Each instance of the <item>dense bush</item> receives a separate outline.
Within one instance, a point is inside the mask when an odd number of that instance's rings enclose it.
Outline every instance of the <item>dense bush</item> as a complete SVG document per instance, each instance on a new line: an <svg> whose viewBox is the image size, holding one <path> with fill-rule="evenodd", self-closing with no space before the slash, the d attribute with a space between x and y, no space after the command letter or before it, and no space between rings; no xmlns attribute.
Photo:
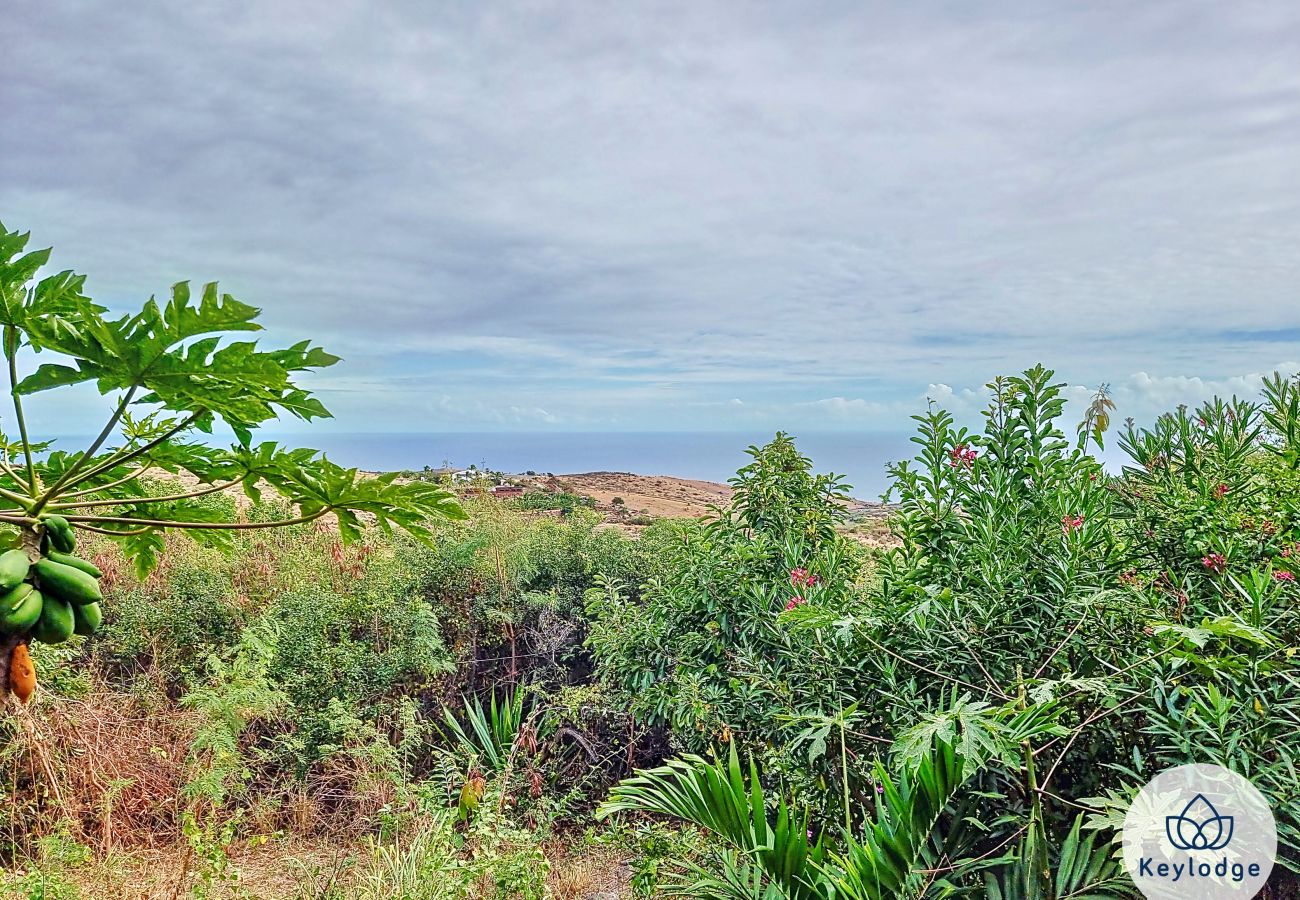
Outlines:
<svg viewBox="0 0 1300 900"><path fill-rule="evenodd" d="M826 750L831 723L852 700L861 673L838 629L812 632L797 627L801 616L812 611L838 617L864 608L861 587L867 568L867 553L838 532L845 487L837 478L812 474L810 460L800 455L787 435L779 435L768 446L748 450L753 460L731 481L735 491L731 505L716 521L664 523L642 539L659 543L659 568L636 594L612 579L588 595L588 610L593 619L589 643L601 661L601 678L622 691L632 712L644 723L669 729L676 747L696 752L733 738L758 751L787 777L805 782L808 799L821 805L831 778Z"/></svg>
<svg viewBox="0 0 1300 900"><path fill-rule="evenodd" d="M880 587L860 578L824 524L837 514L830 480L816 481L782 435L739 476L736 503L718 524L685 527L664 572L633 599L608 586L590 601L599 671L644 716L671 726L679 747L701 752L738 744L762 764L763 773L693 757L620 787L607 811L635 809L670 813L714 831L726 849L711 868L695 866L685 872L692 897L853 897L935 892L985 884L995 897L1128 893L1105 844L1133 791L1167 765L1215 761L1251 777L1275 807L1285 868L1300 869L1296 723L1300 721L1297 609L1292 557L1300 556L1296 485L1300 451L1300 397L1296 380L1270 379L1262 405L1236 399L1164 416L1148 431L1128 423L1120 442L1134 463L1112 478L1088 451L1103 442L1112 405L1100 391L1073 439L1062 432L1063 388L1042 367L993 382L981 431L962 429L940 408L918 416L917 457L893 467L897 547L880 562ZM796 808L812 809L817 846L801 844L802 825L762 822L775 808L751 808L743 793L761 776ZM815 590L782 608L783 574L802 583L804 568L820 576Z"/></svg>

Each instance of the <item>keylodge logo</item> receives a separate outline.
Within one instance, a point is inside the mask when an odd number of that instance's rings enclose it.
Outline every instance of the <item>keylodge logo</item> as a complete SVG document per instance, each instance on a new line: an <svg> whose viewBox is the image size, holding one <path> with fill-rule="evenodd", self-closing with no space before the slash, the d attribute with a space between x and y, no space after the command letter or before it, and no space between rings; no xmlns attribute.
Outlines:
<svg viewBox="0 0 1300 900"><path fill-rule="evenodd" d="M1174 847L1183 850L1218 850L1228 846L1232 839L1234 828L1234 816L1222 815L1205 796L1199 793L1190 800L1179 815L1165 816L1165 829L1167 838Z"/></svg>

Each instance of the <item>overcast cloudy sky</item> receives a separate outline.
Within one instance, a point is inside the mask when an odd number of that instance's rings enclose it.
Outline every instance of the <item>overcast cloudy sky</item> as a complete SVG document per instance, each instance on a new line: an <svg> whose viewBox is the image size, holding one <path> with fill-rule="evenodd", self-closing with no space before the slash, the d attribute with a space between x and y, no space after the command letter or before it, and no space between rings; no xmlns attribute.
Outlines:
<svg viewBox="0 0 1300 900"><path fill-rule="evenodd" d="M1255 392L1251 374L1300 365L1300 5L1293 2L995 3L314 3L11 2L0 29L0 219L56 249L56 264L88 272L94 296L124 308L180 279L211 280L264 309L271 341L313 336L346 361L313 381L344 430L894 428L930 394L958 404L991 376L1043 360L1078 388L1113 382L1121 414L1139 416L1219 390Z"/></svg>

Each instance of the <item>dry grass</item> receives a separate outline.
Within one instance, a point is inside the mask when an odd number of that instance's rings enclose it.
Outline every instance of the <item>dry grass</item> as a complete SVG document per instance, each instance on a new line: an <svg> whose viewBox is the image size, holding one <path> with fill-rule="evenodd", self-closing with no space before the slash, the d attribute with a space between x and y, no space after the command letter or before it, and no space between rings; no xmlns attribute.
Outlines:
<svg viewBox="0 0 1300 900"><path fill-rule="evenodd" d="M232 866L238 873L239 896L253 900L306 900L327 895L324 890L350 869L349 860L356 855L364 855L364 850L300 841L270 843L256 848L231 848ZM193 877L178 885L184 862L184 850L178 846L173 848L148 850L123 850L99 857L84 865L70 869L62 877L77 888L82 897L121 900L172 900L176 897L189 897ZM231 894L217 889L216 897Z"/></svg>
<svg viewBox="0 0 1300 900"><path fill-rule="evenodd" d="M180 839L177 799L185 778L185 761L193 724L189 714L174 707L157 708L132 695L98 690L83 700L43 697L38 704L15 710L18 738L5 752L5 763L12 768L5 780L18 787L17 796L25 799L24 815L9 817L13 841L20 846L61 819L71 823L77 839L104 853L119 847L168 846ZM15 833L22 826L27 834Z"/></svg>
<svg viewBox="0 0 1300 900"><path fill-rule="evenodd" d="M366 847L296 839L269 842L258 847L231 847L232 868L238 872L238 896L252 900L314 900L319 897L349 897L359 862L367 859ZM121 900L168 900L188 896L193 877L178 885L185 855L180 845L164 849L118 849L60 873L63 880L77 889L82 897ZM586 900L609 897L630 898L626 861L611 849L586 847L579 850L556 846L547 848L551 869L548 885L555 900ZM236 896L228 890L217 889L216 897Z"/></svg>
<svg viewBox="0 0 1300 900"><path fill-rule="evenodd" d="M626 856L608 848L583 847L577 850L570 848L548 848L547 853L551 863L551 872L547 883L556 900L587 900L593 896L631 897Z"/></svg>

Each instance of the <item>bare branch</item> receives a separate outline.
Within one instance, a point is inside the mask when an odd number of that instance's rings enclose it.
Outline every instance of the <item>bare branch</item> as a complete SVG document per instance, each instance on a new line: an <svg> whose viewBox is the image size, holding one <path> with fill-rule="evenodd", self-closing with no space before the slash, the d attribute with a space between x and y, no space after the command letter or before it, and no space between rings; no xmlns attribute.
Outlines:
<svg viewBox="0 0 1300 900"><path fill-rule="evenodd" d="M79 529L103 535L112 536L133 536L143 534L151 530L149 526L131 529L115 530L100 528L83 523L77 523L75 527Z"/></svg>
<svg viewBox="0 0 1300 900"><path fill-rule="evenodd" d="M64 499L86 496L98 493L124 485L142 476L153 467L145 464L123 478L94 487L69 492L62 495Z"/></svg>
<svg viewBox="0 0 1300 900"><path fill-rule="evenodd" d="M1032 676L1036 679L1039 678L1051 662L1061 651L1084 623L1088 617L1090 610L1085 610L1084 614L1058 645L1037 669Z"/></svg>
<svg viewBox="0 0 1300 900"><path fill-rule="evenodd" d="M953 676L948 675L915 662L892 651L877 642L868 635L863 634L864 639L882 652L903 663L945 681L963 686L979 694L989 694L989 689L980 687ZM993 692L997 692L997 688L993 688Z"/></svg>
<svg viewBox="0 0 1300 900"><path fill-rule="evenodd" d="M72 484L81 484L97 475L110 470L131 460L139 457L173 437L190 426L202 416L204 411L200 410L196 412L168 430L162 435L130 451L119 451L104 462L70 482Z"/></svg>
<svg viewBox="0 0 1300 900"><path fill-rule="evenodd" d="M94 455L113 432L138 389L138 385L132 385L124 394L114 412L99 434L78 460L69 467L41 497L32 509L33 516L37 514L57 495L60 488L69 482Z"/></svg>
<svg viewBox="0 0 1300 900"><path fill-rule="evenodd" d="M73 502L58 502L50 504L50 508L67 509L168 502L200 497L216 493L241 484L249 476L245 475L228 482L189 492L162 496L130 498L107 499Z"/></svg>
<svg viewBox="0 0 1300 900"><path fill-rule="evenodd" d="M217 522L193 522L170 520L157 520L125 517L66 515L69 522L79 525L103 523L115 524L140 525L151 527L185 529L230 530L248 530L281 527L307 523L316 520L332 510L324 509L318 512L290 519L262 522L243 522L239 523Z"/></svg>

